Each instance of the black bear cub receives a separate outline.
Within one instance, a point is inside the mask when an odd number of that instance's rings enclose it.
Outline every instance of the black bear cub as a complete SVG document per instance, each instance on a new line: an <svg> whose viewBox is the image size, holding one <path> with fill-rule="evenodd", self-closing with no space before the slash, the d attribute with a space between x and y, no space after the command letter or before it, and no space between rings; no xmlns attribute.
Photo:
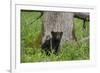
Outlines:
<svg viewBox="0 0 100 73"><path fill-rule="evenodd" d="M51 34L52 37L48 36L50 35L47 36L45 41L42 45L42 49L45 51L46 55L50 55L50 53L54 52L52 53L57 54L58 54L58 53L60 49L60 43L63 33L64 32L56 32L52 31Z"/></svg>

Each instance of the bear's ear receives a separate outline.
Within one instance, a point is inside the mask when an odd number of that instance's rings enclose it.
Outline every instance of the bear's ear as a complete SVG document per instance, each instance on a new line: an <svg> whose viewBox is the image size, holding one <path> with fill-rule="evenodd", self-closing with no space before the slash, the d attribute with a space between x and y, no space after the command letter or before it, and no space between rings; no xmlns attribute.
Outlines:
<svg viewBox="0 0 100 73"><path fill-rule="evenodd" d="M51 35L54 35L55 32L53 31L51 31Z"/></svg>

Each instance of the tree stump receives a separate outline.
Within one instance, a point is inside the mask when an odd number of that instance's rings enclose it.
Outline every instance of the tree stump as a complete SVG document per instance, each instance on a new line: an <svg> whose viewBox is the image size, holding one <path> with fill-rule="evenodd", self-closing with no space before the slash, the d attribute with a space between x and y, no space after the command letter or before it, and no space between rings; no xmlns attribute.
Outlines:
<svg viewBox="0 0 100 73"><path fill-rule="evenodd" d="M73 32L72 34L73 30L73 24L74 14L70 12L59 12L51 11L48 11L44 12L43 16L43 20L42 33L43 31L42 40L42 44L46 43L44 44L48 45L47 42L47 41L51 42L50 41L49 39L53 37L51 33L52 32L62 32L64 33L59 36L61 38L58 38L62 41L60 43L60 40L58 45L60 45L64 43L65 41L69 41L73 39ZM55 43L51 44L54 45L54 44Z"/></svg>

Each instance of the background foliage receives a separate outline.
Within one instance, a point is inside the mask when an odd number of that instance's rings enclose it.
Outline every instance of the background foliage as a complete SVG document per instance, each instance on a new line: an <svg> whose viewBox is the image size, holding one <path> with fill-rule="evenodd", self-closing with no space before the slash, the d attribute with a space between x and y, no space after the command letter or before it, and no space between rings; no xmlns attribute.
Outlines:
<svg viewBox="0 0 100 73"><path fill-rule="evenodd" d="M51 53L50 57L49 55L48 57L45 53L41 52L41 47L40 49L41 43L41 32L42 28L41 30L42 26L42 16L40 19L36 20L36 18L38 18L41 14L41 12L37 11L33 11L21 10L21 41L20 39L21 43L21 63L32 62L36 62L51 61L57 61L72 60L85 60L89 59L89 40L85 41L80 42L82 41L75 42L77 41L72 41L66 42L66 43L62 45L61 52L59 55L55 55ZM80 40L84 38L84 37L88 37L89 35L89 23L87 20L86 25L86 30L84 31L82 27L84 25L82 25L83 23L81 19L74 18L74 26L75 34L78 40Z"/></svg>

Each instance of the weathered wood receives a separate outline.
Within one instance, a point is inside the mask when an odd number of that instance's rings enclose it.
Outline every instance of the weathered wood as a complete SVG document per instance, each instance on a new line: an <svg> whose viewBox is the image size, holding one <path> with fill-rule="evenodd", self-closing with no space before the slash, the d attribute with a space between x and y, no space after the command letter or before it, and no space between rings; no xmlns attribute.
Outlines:
<svg viewBox="0 0 100 73"><path fill-rule="evenodd" d="M86 13L74 12L74 17L84 20L89 21L89 13Z"/></svg>
<svg viewBox="0 0 100 73"><path fill-rule="evenodd" d="M86 25L85 22L88 21L89 21L89 13L84 13L76 12L75 14L74 12L74 17L78 18L83 20L83 29L86 29Z"/></svg>
<svg viewBox="0 0 100 73"><path fill-rule="evenodd" d="M53 37L51 35L51 31L58 32L63 32L62 39L61 40L61 44L66 41L74 39L73 38L72 32L73 30L73 20L74 14L70 12L71 13L67 12L44 12L43 19L43 32L42 43L44 43L46 39L46 38L49 34L50 37Z"/></svg>
<svg viewBox="0 0 100 73"><path fill-rule="evenodd" d="M46 51L50 51L50 47L52 49L51 47L55 48L55 51L58 51L59 45L60 43L60 45L67 41L73 40L73 39L77 40L76 36L75 38L74 25L73 26L74 22L73 24L74 20L74 17L76 17L85 21L88 19L86 18L90 16L89 15L88 13L80 13L66 12L57 12L51 11L47 11L43 13L43 22L42 33L43 31L42 40L42 49L43 47ZM54 33L56 34L52 34L52 32ZM51 44L50 42L51 40Z"/></svg>
<svg viewBox="0 0 100 73"><path fill-rule="evenodd" d="M60 45L64 43L64 42L68 40L72 40L73 38L72 32L73 30L73 13L58 12L44 12L43 19L43 29L42 27L43 31L42 42L42 47L48 56L50 51L51 53L51 49L55 51L52 53L57 54L60 50ZM51 44L50 42L51 40Z"/></svg>

